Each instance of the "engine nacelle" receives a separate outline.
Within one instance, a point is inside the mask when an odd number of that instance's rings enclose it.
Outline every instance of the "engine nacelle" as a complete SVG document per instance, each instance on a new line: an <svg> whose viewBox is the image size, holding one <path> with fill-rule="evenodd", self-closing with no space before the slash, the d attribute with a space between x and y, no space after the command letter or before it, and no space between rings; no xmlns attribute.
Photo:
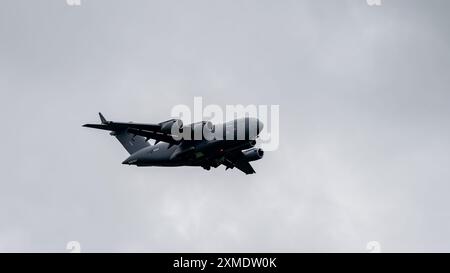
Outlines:
<svg viewBox="0 0 450 273"><path fill-rule="evenodd" d="M246 160L250 162L251 161L255 161L263 158L264 154L264 152L262 149L258 148L251 148L251 149L243 151L244 156Z"/></svg>
<svg viewBox="0 0 450 273"><path fill-rule="evenodd" d="M160 127L161 125L161 131L164 133L169 134L172 132L172 128L174 125L176 129L181 130L183 127L183 123L181 120L177 119L173 119L159 123Z"/></svg>
<svg viewBox="0 0 450 273"><path fill-rule="evenodd" d="M213 132L214 130L214 124L210 121L204 121L204 126L208 131Z"/></svg>
<svg viewBox="0 0 450 273"><path fill-rule="evenodd" d="M192 128L192 130L203 130L204 127L207 131L212 131L214 130L214 126L212 122L210 121L203 121L195 123L188 125L188 126Z"/></svg>
<svg viewBox="0 0 450 273"><path fill-rule="evenodd" d="M202 121L196 123L190 124L183 128L184 132L183 133L184 137L191 140L201 140L206 138L207 139L214 139L214 135L213 134L214 130L214 126L212 122L208 121Z"/></svg>

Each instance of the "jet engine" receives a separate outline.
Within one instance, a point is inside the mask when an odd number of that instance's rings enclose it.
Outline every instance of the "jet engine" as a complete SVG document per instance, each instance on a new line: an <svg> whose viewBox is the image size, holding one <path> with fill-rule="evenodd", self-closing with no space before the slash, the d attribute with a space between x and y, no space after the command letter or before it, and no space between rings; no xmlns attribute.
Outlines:
<svg viewBox="0 0 450 273"><path fill-rule="evenodd" d="M176 126L175 128L179 130L180 132L183 127L183 123L181 120L177 119L173 119L159 123L160 127L161 125L161 130L163 133L170 134L172 131L172 127L175 126Z"/></svg>
<svg viewBox="0 0 450 273"><path fill-rule="evenodd" d="M198 130L204 131L203 130L203 128L206 128L207 131L213 131L214 127L213 123L210 121L202 121L200 122L194 123L188 126L192 128L193 131Z"/></svg>
<svg viewBox="0 0 450 273"><path fill-rule="evenodd" d="M263 158L264 152L262 149L258 148L251 148L251 149L243 151L244 156L247 161L252 162L250 161L255 161Z"/></svg>
<svg viewBox="0 0 450 273"><path fill-rule="evenodd" d="M191 139L199 140L204 138L209 139L213 139L214 137L213 132L214 134L214 126L212 122L208 121L202 121L200 122L194 123L186 126L185 129L190 129L191 133Z"/></svg>
<svg viewBox="0 0 450 273"><path fill-rule="evenodd" d="M203 125L209 132L213 132L214 130L214 126L212 122L210 121L203 121Z"/></svg>

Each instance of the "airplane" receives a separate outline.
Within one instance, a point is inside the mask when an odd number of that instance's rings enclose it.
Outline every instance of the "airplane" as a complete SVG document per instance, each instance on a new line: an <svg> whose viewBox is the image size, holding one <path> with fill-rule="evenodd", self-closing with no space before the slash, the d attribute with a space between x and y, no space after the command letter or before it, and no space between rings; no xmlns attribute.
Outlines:
<svg viewBox="0 0 450 273"><path fill-rule="evenodd" d="M84 124L83 127L93 128L110 131L110 135L115 136L130 155L122 164L133 165L140 167L151 166L167 167L190 166L198 166L209 171L212 167L216 168L222 165L226 166L226 170L236 168L248 175L256 172L249 162L263 159L264 150L255 147L257 139L263 128L263 123L256 118L247 117L233 120L222 124L213 125L211 121L203 121L186 125L179 119L172 119L155 124L150 124L127 122L129 123L109 121L99 112L101 124ZM149 144L148 139L156 140L154 145Z"/></svg>

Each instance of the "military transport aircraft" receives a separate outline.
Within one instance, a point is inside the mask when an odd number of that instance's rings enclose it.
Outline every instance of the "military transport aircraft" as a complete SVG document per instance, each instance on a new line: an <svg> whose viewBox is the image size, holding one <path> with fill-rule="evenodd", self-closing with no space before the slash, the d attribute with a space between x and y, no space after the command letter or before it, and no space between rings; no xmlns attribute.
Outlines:
<svg viewBox="0 0 450 273"><path fill-rule="evenodd" d="M122 164L141 166L164 166L168 167L181 166L200 166L207 170L223 165L228 169L235 167L246 174L256 173L249 162L261 159L264 154L263 150L255 147L257 138L263 127L263 123L257 119L247 117L220 124L214 125L209 121L203 121L184 126L182 120L174 119L155 124L130 123L108 121L99 113L101 124L85 124L86 127L111 131L111 135L116 137L130 155ZM156 141L152 146L148 141L150 138Z"/></svg>

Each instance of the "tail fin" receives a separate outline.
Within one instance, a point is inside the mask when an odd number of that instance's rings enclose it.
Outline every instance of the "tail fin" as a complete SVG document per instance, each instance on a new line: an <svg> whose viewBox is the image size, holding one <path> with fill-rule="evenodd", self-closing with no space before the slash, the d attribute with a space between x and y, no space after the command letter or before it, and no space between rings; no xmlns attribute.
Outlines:
<svg viewBox="0 0 450 273"><path fill-rule="evenodd" d="M116 137L129 154L132 154L150 145L145 137L139 136L132 134L127 131L128 128L117 124L113 122L109 121L99 112L99 116L102 124L86 124L82 126L87 127L99 129L111 131L110 134Z"/></svg>
<svg viewBox="0 0 450 273"><path fill-rule="evenodd" d="M108 122L102 114L103 113L99 112L99 116L102 124L107 124Z"/></svg>

